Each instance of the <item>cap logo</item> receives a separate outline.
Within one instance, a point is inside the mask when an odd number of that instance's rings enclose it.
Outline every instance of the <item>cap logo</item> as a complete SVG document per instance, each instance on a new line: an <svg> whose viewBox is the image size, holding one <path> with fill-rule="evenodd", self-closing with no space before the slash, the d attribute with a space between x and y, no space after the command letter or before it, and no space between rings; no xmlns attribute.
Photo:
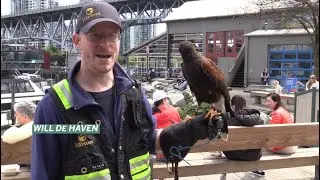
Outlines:
<svg viewBox="0 0 320 180"><path fill-rule="evenodd" d="M88 16L92 14L93 12L93 8L88 8L86 11L86 13Z"/></svg>
<svg viewBox="0 0 320 180"><path fill-rule="evenodd" d="M102 13L98 12L94 12L94 9L92 8L87 8L85 13L87 14L82 18L82 22L84 22L93 17L98 16Z"/></svg>

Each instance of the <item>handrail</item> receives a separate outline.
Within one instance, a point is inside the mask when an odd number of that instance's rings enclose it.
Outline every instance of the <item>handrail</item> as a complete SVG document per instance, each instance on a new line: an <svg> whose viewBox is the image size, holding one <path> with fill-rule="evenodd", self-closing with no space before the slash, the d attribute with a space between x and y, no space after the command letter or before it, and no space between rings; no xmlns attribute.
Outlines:
<svg viewBox="0 0 320 180"><path fill-rule="evenodd" d="M236 58L235 62L231 68L228 72L229 76L228 77L228 85L230 86L232 82L240 67L244 60L244 54L245 44L243 44L241 48L236 57Z"/></svg>

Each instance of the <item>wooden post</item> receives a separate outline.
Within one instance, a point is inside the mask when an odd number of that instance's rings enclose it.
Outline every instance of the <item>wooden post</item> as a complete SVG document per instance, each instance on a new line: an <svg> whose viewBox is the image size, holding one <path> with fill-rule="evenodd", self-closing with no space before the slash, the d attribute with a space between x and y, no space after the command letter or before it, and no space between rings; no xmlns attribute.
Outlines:
<svg viewBox="0 0 320 180"><path fill-rule="evenodd" d="M319 180L319 165L316 165L315 168L315 180Z"/></svg>
<svg viewBox="0 0 320 180"><path fill-rule="evenodd" d="M14 111L15 97L15 80L13 77L11 85L11 117L12 123L14 126L15 122L15 120L14 113L15 115Z"/></svg>
<svg viewBox="0 0 320 180"><path fill-rule="evenodd" d="M315 87L311 89L312 93L312 97L311 110L311 122L316 122L315 118L316 106L316 89Z"/></svg>

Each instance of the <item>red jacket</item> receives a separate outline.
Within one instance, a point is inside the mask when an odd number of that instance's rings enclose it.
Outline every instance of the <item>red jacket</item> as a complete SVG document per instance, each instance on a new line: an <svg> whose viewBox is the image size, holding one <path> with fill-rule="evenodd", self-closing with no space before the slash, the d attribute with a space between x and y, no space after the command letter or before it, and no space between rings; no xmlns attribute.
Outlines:
<svg viewBox="0 0 320 180"><path fill-rule="evenodd" d="M281 107L271 113L271 117L270 124L287 124L294 123L294 122L291 115L288 111ZM285 147L279 146L277 146L272 148L272 151L278 151L284 148Z"/></svg>
<svg viewBox="0 0 320 180"><path fill-rule="evenodd" d="M154 115L157 121L157 127L155 128L160 129L165 128L173 124L178 123L181 121L181 118L177 110L173 106L169 105L168 107L163 105L160 105L159 108L161 112L159 113L155 113Z"/></svg>

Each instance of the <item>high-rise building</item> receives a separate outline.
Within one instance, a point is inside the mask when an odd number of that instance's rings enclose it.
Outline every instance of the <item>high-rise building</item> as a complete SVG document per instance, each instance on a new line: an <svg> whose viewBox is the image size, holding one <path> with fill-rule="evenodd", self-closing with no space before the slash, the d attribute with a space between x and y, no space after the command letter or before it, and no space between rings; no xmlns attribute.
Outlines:
<svg viewBox="0 0 320 180"><path fill-rule="evenodd" d="M130 28L125 28L124 27L123 32L121 35L120 46L121 44L120 53L120 54L130 49L131 48L130 41L131 43L131 39L130 36L131 38Z"/></svg>
<svg viewBox="0 0 320 180"><path fill-rule="evenodd" d="M24 12L39 9L44 9L51 8L55 6L58 6L58 2L55 0L11 0L11 14L16 13Z"/></svg>
<svg viewBox="0 0 320 180"><path fill-rule="evenodd" d="M11 14L25 12L40 9L46 9L54 7L59 6L58 2L55 0L11 0ZM33 41L28 43L31 46L37 49L41 49L42 48L50 42L48 41ZM44 31L44 29L42 33L46 33Z"/></svg>
<svg viewBox="0 0 320 180"><path fill-rule="evenodd" d="M141 25L133 26L133 44L135 46L137 46L147 41L153 37L154 37L154 30L155 25L153 24L149 24L145 25Z"/></svg>

